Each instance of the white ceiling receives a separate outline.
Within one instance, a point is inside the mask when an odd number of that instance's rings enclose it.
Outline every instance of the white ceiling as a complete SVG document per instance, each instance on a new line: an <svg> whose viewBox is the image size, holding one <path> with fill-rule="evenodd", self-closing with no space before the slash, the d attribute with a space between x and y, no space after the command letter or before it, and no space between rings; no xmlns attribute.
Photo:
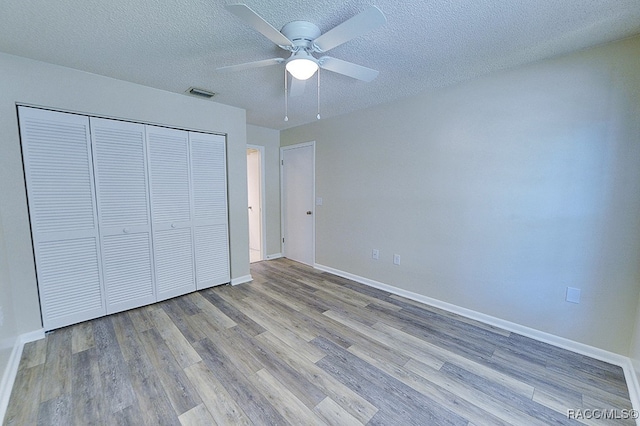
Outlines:
<svg viewBox="0 0 640 426"><path fill-rule="evenodd" d="M307 3L290 0L244 0L246 4L278 29L291 20L307 20L317 24L323 33L374 3L387 17L387 25L332 50L329 55L379 70L380 74L372 83L366 83L326 71L321 72L321 113L324 118L343 114L498 70L627 37L640 33L640 0L319 0ZM217 67L276 57L286 58L288 54L226 10L224 5L235 1L175 0L0 0L0 51L82 70L182 94L192 86L216 92L214 101L247 109L247 123L277 129L284 129L316 120L316 80L312 77L303 96L289 98L289 122L284 122L284 65L229 73L215 72Z"/></svg>

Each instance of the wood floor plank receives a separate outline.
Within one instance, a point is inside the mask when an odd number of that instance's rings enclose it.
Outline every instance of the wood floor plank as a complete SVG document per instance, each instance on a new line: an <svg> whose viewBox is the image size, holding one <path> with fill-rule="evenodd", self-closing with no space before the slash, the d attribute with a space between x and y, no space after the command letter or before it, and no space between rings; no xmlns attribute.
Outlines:
<svg viewBox="0 0 640 426"><path fill-rule="evenodd" d="M555 411L528 398L518 395L513 394L509 389L497 383L485 379L450 363L446 363L440 370L445 376L454 378L459 382L464 382L474 388L478 391L490 396L501 403L503 408L506 406L510 406L530 416L541 420L549 424L577 424Z"/></svg>
<svg viewBox="0 0 640 426"><path fill-rule="evenodd" d="M216 377L232 397L241 405L244 412L253 424L286 424L286 420L280 414L246 377L241 371L236 368L226 355L219 351L215 344L208 339L204 339L194 345L202 356L203 360L209 369L216 372Z"/></svg>
<svg viewBox="0 0 640 426"><path fill-rule="evenodd" d="M318 337L312 341L330 355L318 361L317 365L347 386L362 393L364 397L380 409L368 423L372 424L427 424L450 425L466 425L468 421L457 414L436 403L431 399L355 356L337 345L322 337Z"/></svg>
<svg viewBox="0 0 640 426"><path fill-rule="evenodd" d="M446 376L439 371L417 361L411 359L404 367L408 370L445 389L496 417L509 424L520 425L518 424L544 426L548 424L544 421L527 415L521 411L508 405L502 404L501 402L482 392L479 392L467 383L458 381ZM477 421L479 419L469 419Z"/></svg>
<svg viewBox="0 0 640 426"><path fill-rule="evenodd" d="M44 364L46 360L46 355L47 339L41 339L34 342L30 342L25 344L21 358L19 368L30 368L39 365Z"/></svg>
<svg viewBox="0 0 640 426"><path fill-rule="evenodd" d="M314 412L328 425L357 426L363 425L360 421L345 410L338 404L330 398L328 396L314 408Z"/></svg>
<svg viewBox="0 0 640 426"><path fill-rule="evenodd" d="M189 313L182 308L182 304L178 303L179 297L162 302L160 305L162 309L169 317L173 323L188 342L191 343L200 340L206 336L201 327L196 322L191 319L193 315L201 313L199 311L194 313Z"/></svg>
<svg viewBox="0 0 640 426"><path fill-rule="evenodd" d="M11 426L33 425L37 423L44 365L42 363L31 367L19 369L17 374L4 421L4 425Z"/></svg>
<svg viewBox="0 0 640 426"><path fill-rule="evenodd" d="M251 264L252 282L237 286L220 286L47 333L45 339L25 345L3 424L7 425L65 424L136 425L222 424L226 425L319 424L416 424L521 425L576 424L567 414L569 409L621 411L632 408L623 368L367 286L283 258ZM620 418L597 422L582 418L581 424L633 425L633 420Z"/></svg>
<svg viewBox="0 0 640 426"><path fill-rule="evenodd" d="M86 322L78 324L71 327L72 341L72 353L74 354L91 348L95 346L94 338L93 333L93 328L90 322Z"/></svg>
<svg viewBox="0 0 640 426"><path fill-rule="evenodd" d="M286 420L290 424L317 425L321 424L321 420L304 404L283 384L278 381L267 369L263 369L249 376L250 380L254 385L271 404Z"/></svg>
<svg viewBox="0 0 640 426"><path fill-rule="evenodd" d="M221 287L216 287L198 292L214 306L239 326L245 329L250 335L255 336L265 331L265 329L261 326L224 300L217 292L221 291Z"/></svg>
<svg viewBox="0 0 640 426"><path fill-rule="evenodd" d="M41 403L38 415L38 426L66 426L72 423L71 408L71 398L69 394L64 394Z"/></svg>
<svg viewBox="0 0 640 426"><path fill-rule="evenodd" d="M377 411L377 408L352 389L346 386L313 363L299 354L294 347L287 347L288 345L269 332L265 332L255 338L259 340L275 354L277 355L300 374L320 389L342 408L352 416L357 419L363 424L369 421Z"/></svg>
<svg viewBox="0 0 640 426"><path fill-rule="evenodd" d="M197 406L179 416L179 421L182 426L214 426L218 425L209 412L204 404L201 404Z"/></svg>
<svg viewBox="0 0 640 426"><path fill-rule="evenodd" d="M44 373L43 382L40 399L43 402L69 393L71 389L71 381L72 381L70 364L71 362L72 346L71 331L68 327L51 333L47 343L46 358L43 371Z"/></svg>
<svg viewBox="0 0 640 426"><path fill-rule="evenodd" d="M202 402L199 397L193 386L184 373L178 361L174 358L173 353L164 340L161 336L159 332L154 329L151 329L139 334L146 353L158 376L165 392L176 414L179 415L189 410ZM198 361L202 360L198 355Z"/></svg>
<svg viewBox="0 0 640 426"><path fill-rule="evenodd" d="M425 344L421 341L417 341L408 336L402 336L400 333L396 334L397 330L392 331L380 330L362 325L333 311L326 311L324 315L357 330L363 334L378 342L391 348L395 348L411 358L419 360L424 363L431 366L435 369L439 369L445 362L442 357L434 354L430 351L431 347Z"/></svg>
<svg viewBox="0 0 640 426"><path fill-rule="evenodd" d="M298 352L311 361L314 362L322 358L325 354L315 346L311 345L304 339L285 325L277 322L276 319L257 310L250 304L242 300L240 301L234 301L234 306L240 310L266 331L270 332L286 343L295 348Z"/></svg>
<svg viewBox="0 0 640 426"><path fill-rule="evenodd" d="M217 424L221 425L231 425L246 426L252 424L234 398L231 396L221 382L217 379L216 374L205 365L204 362L200 362L186 368L185 372L190 380L193 384L211 415Z"/></svg>
<svg viewBox="0 0 640 426"><path fill-rule="evenodd" d="M442 365L427 364L439 370L445 363L452 363L468 371L495 383L510 389L510 391L528 398L532 397L534 389L532 385L523 382L508 375L487 367L484 364L476 362L456 353L448 351L447 349L419 339L402 331L396 330L386 324L381 323L374 325L374 329L386 333L386 336L393 336L411 342L424 350L442 362Z"/></svg>
<svg viewBox="0 0 640 426"><path fill-rule="evenodd" d="M157 309L159 309L159 305L150 305L127 311L127 312L137 332L140 333L145 331L154 327L153 323L150 316L151 312Z"/></svg>
<svg viewBox="0 0 640 426"><path fill-rule="evenodd" d="M398 307L405 308L408 304L418 308L422 311L426 313L439 315L451 318L461 322L464 322L502 336L507 337L511 336L511 332L495 326L488 324L454 313L432 306L425 305L424 303L409 299L398 295L393 294L384 299L389 303L397 305Z"/></svg>
<svg viewBox="0 0 640 426"><path fill-rule="evenodd" d="M277 374L280 381L288 386L307 407L312 408L327 396L311 382L299 374L296 370L276 356L269 348L262 345L259 340L254 339L246 334L242 329L235 327L225 331L216 342L220 348L236 363L238 359L250 357L256 361L256 365L263 367L254 372L252 366L239 366L241 371L250 371L255 373L266 368L275 374Z"/></svg>
<svg viewBox="0 0 640 426"><path fill-rule="evenodd" d="M197 362L201 361L201 357L193 348L185 337L162 308L151 312L151 317L154 322L155 327L180 366L185 368ZM143 335L151 330L148 330L140 335Z"/></svg>
<svg viewBox="0 0 640 426"><path fill-rule="evenodd" d="M136 403L136 399L134 390L130 381L130 373L125 361L120 347L116 338L112 323L112 318L108 317L104 317L92 321L94 330L94 337L96 346L96 350L100 355L98 359L98 364L100 372L101 384L105 397L105 401L108 413L117 413Z"/></svg>
<svg viewBox="0 0 640 426"><path fill-rule="evenodd" d="M457 395L404 368L405 367L394 364L383 359L373 358L367 352L356 346L352 346L348 350L359 358L404 383L420 393L428 396L442 406L468 419L481 419L495 426L502 425L506 426L511 424L476 406Z"/></svg>
<svg viewBox="0 0 640 426"><path fill-rule="evenodd" d="M236 326L236 322L230 318L214 305L212 304L198 292L197 292L184 296L191 300L200 310L203 316L211 319L212 323L216 324L218 328L227 329Z"/></svg>
<svg viewBox="0 0 640 426"><path fill-rule="evenodd" d="M73 403L71 412L73 421L68 424L99 424L101 420L107 417L107 410L105 406L105 399L103 390L101 385L100 372L98 361L98 355L94 347L72 355L72 368L74 372L72 386L72 399Z"/></svg>
<svg viewBox="0 0 640 426"><path fill-rule="evenodd" d="M116 335L131 375L131 383L135 393L139 412L145 413L145 423L155 425L174 425L179 423L178 416L171 402L160 377L164 371L159 371L151 361L146 351L145 346L131 321L130 316L126 315L117 315L112 318ZM149 329L144 332L148 332L153 329Z"/></svg>

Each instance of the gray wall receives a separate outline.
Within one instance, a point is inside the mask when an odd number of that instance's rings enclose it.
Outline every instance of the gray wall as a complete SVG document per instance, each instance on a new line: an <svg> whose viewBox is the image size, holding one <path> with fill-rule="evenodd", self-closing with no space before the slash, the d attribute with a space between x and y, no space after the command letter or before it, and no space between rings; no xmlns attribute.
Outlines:
<svg viewBox="0 0 640 426"><path fill-rule="evenodd" d="M5 325L0 328L0 372L4 371L10 350L18 335L40 329L41 323L21 158L16 107L17 102L64 110L197 130L228 133L228 151L231 258L231 274L234 279L249 275L246 163L246 119L244 110L100 76L4 54L0 55L0 161L0 217L2 225L0 232L0 301L6 316ZM4 342L10 342L8 349Z"/></svg>
<svg viewBox="0 0 640 426"><path fill-rule="evenodd" d="M265 196L264 205L265 211L266 253L265 257L277 255L281 254L281 247L280 240L281 236L280 205L280 168L279 163L280 131L252 125L247 125L247 144L264 146L265 157L264 161L265 167Z"/></svg>
<svg viewBox="0 0 640 426"><path fill-rule="evenodd" d="M640 286L640 46L638 37L494 74L405 100L283 131L281 145L316 140L316 195L324 198L316 213L316 263L328 266L552 334L625 355L630 353ZM580 305L564 302L566 286L579 287L583 293ZM380 261L371 260L371 249L380 249ZM392 265L393 253L401 254L401 266Z"/></svg>

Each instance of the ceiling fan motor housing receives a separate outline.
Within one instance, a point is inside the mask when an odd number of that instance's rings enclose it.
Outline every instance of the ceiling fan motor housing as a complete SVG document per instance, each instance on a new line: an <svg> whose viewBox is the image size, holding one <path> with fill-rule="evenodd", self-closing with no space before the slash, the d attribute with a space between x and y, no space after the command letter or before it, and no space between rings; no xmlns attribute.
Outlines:
<svg viewBox="0 0 640 426"><path fill-rule="evenodd" d="M321 35L320 29L313 23L305 21L293 21L284 25L281 30L281 33L291 41L293 45L293 50L296 51L303 49L307 51L314 51L313 41ZM284 45L280 47L287 48Z"/></svg>

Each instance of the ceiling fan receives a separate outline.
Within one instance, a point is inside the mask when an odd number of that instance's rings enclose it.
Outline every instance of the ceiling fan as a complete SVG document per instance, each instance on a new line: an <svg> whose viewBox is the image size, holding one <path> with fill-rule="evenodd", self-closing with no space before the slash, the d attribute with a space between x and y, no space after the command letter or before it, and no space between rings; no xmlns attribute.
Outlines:
<svg viewBox="0 0 640 426"><path fill-rule="evenodd" d="M287 59L280 57L235 65L218 68L217 71L237 71L280 64L285 63L286 69L297 81L304 81L311 77L320 68L363 81L369 82L376 78L379 71L329 56L314 57L314 54L325 52L383 25L387 21L384 15L376 6L371 6L363 11L323 34L315 24L305 21L293 21L288 23L279 31L245 4L231 4L226 6L229 11L269 39L281 48L292 53Z"/></svg>

